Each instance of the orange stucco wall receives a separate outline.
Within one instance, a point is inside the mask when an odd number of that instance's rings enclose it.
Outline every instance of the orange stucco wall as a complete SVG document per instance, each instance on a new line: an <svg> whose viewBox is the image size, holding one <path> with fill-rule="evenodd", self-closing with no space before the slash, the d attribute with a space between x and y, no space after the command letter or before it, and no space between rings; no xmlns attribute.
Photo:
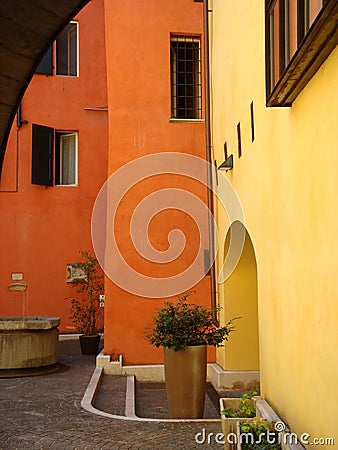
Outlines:
<svg viewBox="0 0 338 450"><path fill-rule="evenodd" d="M107 107L104 17L103 0L92 0L75 19L79 22L79 77L72 77L35 75L22 101L22 119L29 121L18 130L14 122L6 154L0 189L0 315L56 315L61 317L61 332L76 331L69 318L69 301L65 298L71 295L72 289L66 282L66 265L80 260L79 250L91 247L90 219L92 207L98 191L107 176L108 122L107 111L93 111L84 109L90 107ZM78 131L78 187L64 186L43 187L31 184L32 123L53 127L56 131ZM12 282L11 276L13 272L23 273L27 288L25 292L9 292L8 284Z"/></svg>
<svg viewBox="0 0 338 450"><path fill-rule="evenodd" d="M112 174L121 166L141 156L159 152L182 152L205 158L205 125L203 121L170 121L170 33L202 36L203 5L189 0L147 0L140 2L127 0L123 2L105 1L109 121L109 152L108 175ZM121 253L134 269L151 277L166 277L174 275L188 265L194 257L198 238L196 226L183 212L167 211L156 216L149 224L148 236L155 248L162 251L168 248L168 232L174 228L183 229L188 241L184 253L172 263L156 264L144 260L136 253L131 241L129 228L130 218L136 206L150 193L164 187L176 187L193 192L206 203L206 188L194 185L183 177L168 175L150 178L134 187L121 204L117 214L118 220L114 232ZM105 353L112 355L122 354L124 364L156 363L162 362L162 350L154 349L145 339L145 328L150 327L155 310L163 304L163 299L144 298L125 291L106 278L105 325ZM210 282L207 276L194 287L196 294L190 301L210 305ZM215 356L211 349L210 360Z"/></svg>
<svg viewBox="0 0 338 450"><path fill-rule="evenodd" d="M79 78L70 77L35 75L22 102L22 119L29 121L18 130L14 124L7 150L0 188L0 244L3 257L0 262L0 315L33 314L57 315L61 317L61 332L76 331L69 318L69 299L73 289L66 283L66 265L79 259L79 250L91 247L91 214L96 197L102 185L108 177L125 164L139 157L159 152L180 152L205 158L205 125L203 120L191 121L170 121L170 33L191 36L202 36L203 4L190 0L146 0L141 2L92 0L75 19L79 21ZM182 229L188 242L182 254L171 263L156 264L139 256L132 245L129 223L134 210L145 196L159 189L175 187L193 193L206 205L207 199L205 186L179 175L168 175L164 177L151 177L133 188L124 199L118 212L115 233L120 250L134 269L154 278L172 276L188 267L194 259L199 245L199 231L193 219L183 212L171 209L155 216L149 223L149 240L159 252L168 249L168 233L175 228ZM105 353L112 355L122 354L124 364L162 363L162 351L154 348L145 339L145 328L150 327L156 308L162 305L164 300L140 297L120 288L107 277L105 289ZM79 157L79 187L44 187L31 184L32 123L49 126L58 131L78 131ZM190 301L210 306L210 279L205 276L194 288L197 294ZM8 286L13 272L21 272L28 287L25 293L9 292ZM94 107L108 107L108 112L87 110ZM210 348L209 361L215 360L215 352ZM207 230L207 219L201 226Z"/></svg>

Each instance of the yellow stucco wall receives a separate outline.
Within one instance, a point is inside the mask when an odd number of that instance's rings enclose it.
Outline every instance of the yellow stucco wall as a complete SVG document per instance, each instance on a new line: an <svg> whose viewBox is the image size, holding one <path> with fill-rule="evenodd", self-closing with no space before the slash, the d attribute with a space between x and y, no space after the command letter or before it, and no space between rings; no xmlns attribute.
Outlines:
<svg viewBox="0 0 338 450"><path fill-rule="evenodd" d="M258 329L258 301L257 278L257 268L254 250L250 237L244 228L244 239L242 252L236 268L222 285L223 289L224 301L226 308L222 308L225 323L232 318L239 318L234 320L235 332L230 335L229 343L226 343L226 350L220 351L221 356L224 369L229 370L259 370L259 352ZM230 242L230 229L226 236L224 253L227 254ZM243 224L237 221L232 224L232 229L236 234L236 229L240 232L239 228L243 228Z"/></svg>
<svg viewBox="0 0 338 450"><path fill-rule="evenodd" d="M226 174L237 192L245 214L245 224L252 240L257 262L261 385L262 393L296 434L309 433L312 437L334 437L338 444L337 428L338 356L337 348L338 310L337 264L338 230L337 198L338 136L338 47L333 51L292 105L287 108L265 108L264 3L253 0L233 2L221 0L213 0L210 4L212 119L213 153L219 165L223 160L223 142L228 141L228 153L234 153L234 169ZM223 260L223 246L229 224L223 211L217 211L219 239L218 267ZM228 317L224 285L219 285L219 303L224 309L223 317ZM242 157L238 159L236 126L240 121L242 130ZM251 143L250 104L253 100L256 139ZM219 349L217 354L219 363L225 368L227 350ZM320 448L333 448L322 444Z"/></svg>

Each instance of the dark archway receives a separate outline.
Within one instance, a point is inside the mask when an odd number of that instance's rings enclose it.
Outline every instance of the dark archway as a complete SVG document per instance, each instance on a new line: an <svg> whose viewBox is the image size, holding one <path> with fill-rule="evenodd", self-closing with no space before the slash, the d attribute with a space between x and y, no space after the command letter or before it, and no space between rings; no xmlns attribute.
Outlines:
<svg viewBox="0 0 338 450"><path fill-rule="evenodd" d="M89 0L2 0L0 4L0 176L2 168L7 141L12 123L21 100L38 65L48 49L57 36L72 18L87 4Z"/></svg>

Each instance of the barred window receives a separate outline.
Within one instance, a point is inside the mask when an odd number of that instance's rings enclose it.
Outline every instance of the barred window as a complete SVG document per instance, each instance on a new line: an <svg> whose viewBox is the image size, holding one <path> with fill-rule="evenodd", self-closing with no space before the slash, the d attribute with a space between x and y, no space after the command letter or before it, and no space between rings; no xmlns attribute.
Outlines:
<svg viewBox="0 0 338 450"><path fill-rule="evenodd" d="M202 104L201 97L201 68L200 45L200 39L195 37L172 36L170 48L171 72L171 114L172 118L183 119L201 119Z"/></svg>

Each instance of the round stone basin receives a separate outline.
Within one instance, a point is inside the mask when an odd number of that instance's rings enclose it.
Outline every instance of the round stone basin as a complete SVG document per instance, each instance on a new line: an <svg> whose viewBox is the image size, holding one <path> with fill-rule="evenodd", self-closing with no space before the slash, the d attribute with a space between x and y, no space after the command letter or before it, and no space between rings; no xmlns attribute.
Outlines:
<svg viewBox="0 0 338 450"><path fill-rule="evenodd" d="M38 316L12 316L10 317L0 317L0 369L13 369L34 368L52 365L57 363L59 335L58 327L60 323L60 318L56 317Z"/></svg>

